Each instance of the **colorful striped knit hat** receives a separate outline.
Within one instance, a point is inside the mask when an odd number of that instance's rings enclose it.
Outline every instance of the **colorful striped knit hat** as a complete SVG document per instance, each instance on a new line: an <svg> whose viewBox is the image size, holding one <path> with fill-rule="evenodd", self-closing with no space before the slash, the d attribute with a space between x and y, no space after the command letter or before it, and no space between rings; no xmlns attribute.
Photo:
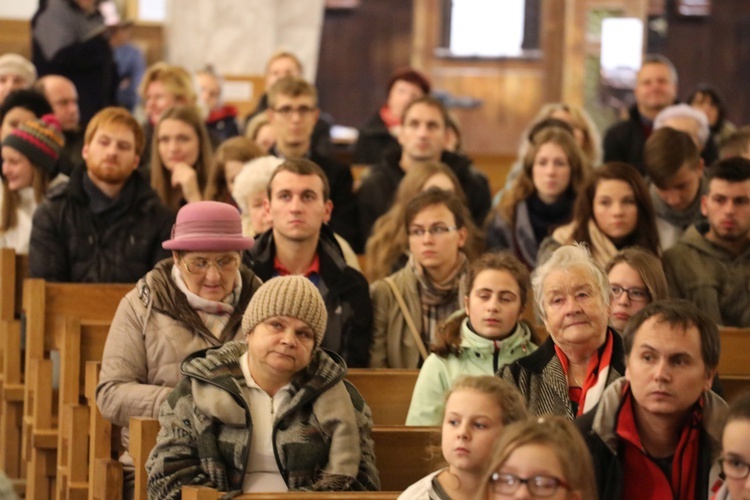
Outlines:
<svg viewBox="0 0 750 500"><path fill-rule="evenodd" d="M14 130L3 140L2 145L11 147L27 157L31 164L42 170L50 177L54 176L57 172L57 163L65 141L59 122L53 114L46 114L41 119L24 122L18 128Z"/></svg>

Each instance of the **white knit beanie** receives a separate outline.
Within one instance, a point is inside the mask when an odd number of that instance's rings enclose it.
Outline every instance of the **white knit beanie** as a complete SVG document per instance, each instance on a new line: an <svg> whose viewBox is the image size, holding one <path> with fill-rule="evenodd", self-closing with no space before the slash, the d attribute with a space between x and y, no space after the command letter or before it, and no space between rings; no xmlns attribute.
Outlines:
<svg viewBox="0 0 750 500"><path fill-rule="evenodd" d="M242 330L245 335L253 330L259 323L271 317L278 316L284 316L299 319L311 327L315 336L315 345L320 346L325 332L327 321L327 311L321 295L318 290L308 278L298 275L290 275L272 278L262 285L254 294L244 314L242 322Z"/></svg>

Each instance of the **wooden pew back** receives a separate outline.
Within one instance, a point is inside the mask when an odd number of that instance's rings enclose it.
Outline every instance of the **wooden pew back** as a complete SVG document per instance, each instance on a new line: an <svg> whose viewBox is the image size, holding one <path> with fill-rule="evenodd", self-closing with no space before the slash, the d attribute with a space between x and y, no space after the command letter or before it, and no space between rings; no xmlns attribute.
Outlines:
<svg viewBox="0 0 750 500"><path fill-rule="evenodd" d="M23 407L21 328L20 316L21 312L22 283L28 274L28 257L24 255L16 255L13 249L0 247L0 444L0 470L3 470L11 481L18 486L23 484L24 471L20 452L21 442L21 426Z"/></svg>
<svg viewBox="0 0 750 500"><path fill-rule="evenodd" d="M59 428L69 428L65 412L60 413L51 383L53 371L50 353L65 347L67 359L78 359L80 352L74 342L64 343L67 320L72 317L78 318L81 323L111 321L123 296L135 286L131 284L88 284L48 283L40 279L28 279L24 281L23 308L26 319L26 338L24 396L23 443L22 447L27 467L26 497L31 498L44 498L53 494L51 490L56 474L55 464L57 460ZM66 403L75 403L77 398L68 398L68 394L80 394L80 366L74 361L62 375L70 385L65 385L61 396L67 399ZM73 377L67 374L78 372L75 382L70 382ZM79 410L79 418L84 413Z"/></svg>
<svg viewBox="0 0 750 500"><path fill-rule="evenodd" d="M301 492L279 493L260 493L244 494L233 497L234 500L321 500L388 500L397 499L401 492L378 491L380 492ZM182 490L182 500L217 500L221 497L221 493L212 488L196 486L184 486Z"/></svg>
<svg viewBox="0 0 750 500"><path fill-rule="evenodd" d="M440 428L434 427L375 426L372 432L376 462L380 477L382 491L402 491L415 482L438 468L442 456L440 452Z"/></svg>
<svg viewBox="0 0 750 500"><path fill-rule="evenodd" d="M418 369L349 369L345 378L354 385L363 397L372 411L374 425L401 425L405 423L414 387L419 373Z"/></svg>
<svg viewBox="0 0 750 500"><path fill-rule="evenodd" d="M744 328L720 327L721 345L721 351L718 372L723 379L726 376L745 376L750 377L750 329Z"/></svg>

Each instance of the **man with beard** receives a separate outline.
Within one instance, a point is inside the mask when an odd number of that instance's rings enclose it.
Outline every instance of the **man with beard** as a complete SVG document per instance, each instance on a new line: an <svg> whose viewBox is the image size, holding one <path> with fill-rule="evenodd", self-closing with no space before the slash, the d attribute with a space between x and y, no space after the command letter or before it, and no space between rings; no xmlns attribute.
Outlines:
<svg viewBox="0 0 750 500"><path fill-rule="evenodd" d="M677 243L663 254L664 268L668 280L671 295L690 300L719 325L750 328L750 296L747 292L750 278L750 160L738 157L721 160L712 166L708 175L708 191L701 199L701 211L708 221L691 226Z"/></svg>
<svg viewBox="0 0 750 500"><path fill-rule="evenodd" d="M67 185L50 193L49 198L39 206L33 218L29 257L30 276L57 282L136 282L160 260L169 257L169 253L162 248L161 243L170 238L174 215L162 203L144 178L135 172L144 143L143 131L133 117L123 108L108 107L96 114L86 128L82 153L86 165L74 168Z"/></svg>

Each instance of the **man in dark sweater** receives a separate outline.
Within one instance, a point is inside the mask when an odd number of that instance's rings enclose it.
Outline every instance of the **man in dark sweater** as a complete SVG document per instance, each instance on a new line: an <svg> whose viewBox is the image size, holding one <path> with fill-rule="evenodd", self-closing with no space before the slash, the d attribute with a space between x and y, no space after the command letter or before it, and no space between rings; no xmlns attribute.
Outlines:
<svg viewBox="0 0 750 500"><path fill-rule="evenodd" d="M93 117L86 130L82 154L85 164L74 169L67 184L51 194L36 210L33 219L29 255L30 276L58 282L113 282L134 283L153 267L159 260L169 257L169 253L162 249L161 243L169 238L174 217L141 175L135 173L144 141L143 130L126 109L110 107L103 110Z"/></svg>

